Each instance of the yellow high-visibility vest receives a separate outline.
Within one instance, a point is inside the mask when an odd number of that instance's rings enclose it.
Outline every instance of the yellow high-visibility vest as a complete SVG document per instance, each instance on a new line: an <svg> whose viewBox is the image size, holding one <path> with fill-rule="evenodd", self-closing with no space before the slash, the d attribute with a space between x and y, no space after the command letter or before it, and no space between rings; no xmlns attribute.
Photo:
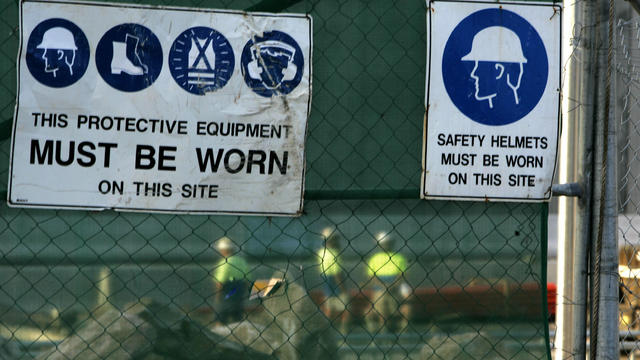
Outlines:
<svg viewBox="0 0 640 360"><path fill-rule="evenodd" d="M319 263L321 268L321 272L323 275L332 276L336 275L340 273L342 269L340 258L336 250L334 249L328 248L324 248L320 249L317 253L319 259Z"/></svg>
<svg viewBox="0 0 640 360"><path fill-rule="evenodd" d="M245 259L239 256L230 256L230 257L221 259L216 265L214 272L214 279L218 282L223 283L231 281L245 280L250 282L249 275L249 267Z"/></svg>
<svg viewBox="0 0 640 360"><path fill-rule="evenodd" d="M403 274L406 270L406 259L402 254L389 252L381 252L374 255L368 262L368 267L367 272L369 276L395 276Z"/></svg>

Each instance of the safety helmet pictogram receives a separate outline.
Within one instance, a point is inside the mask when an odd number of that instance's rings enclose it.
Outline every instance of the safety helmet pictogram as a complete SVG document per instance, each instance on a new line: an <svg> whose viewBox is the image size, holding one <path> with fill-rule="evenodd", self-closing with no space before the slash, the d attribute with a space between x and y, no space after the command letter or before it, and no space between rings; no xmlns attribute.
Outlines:
<svg viewBox="0 0 640 360"><path fill-rule="evenodd" d="M524 57L520 40L517 34L510 29L500 26L492 26L479 31L473 39L471 51L460 60L465 61L478 61L499 62L522 63L527 63L527 59Z"/></svg>
<svg viewBox="0 0 640 360"><path fill-rule="evenodd" d="M72 33L67 29L60 27L55 27L48 30L44 33L43 38L40 44L35 48L40 49L50 49L73 50L78 50L75 44L74 38Z"/></svg>

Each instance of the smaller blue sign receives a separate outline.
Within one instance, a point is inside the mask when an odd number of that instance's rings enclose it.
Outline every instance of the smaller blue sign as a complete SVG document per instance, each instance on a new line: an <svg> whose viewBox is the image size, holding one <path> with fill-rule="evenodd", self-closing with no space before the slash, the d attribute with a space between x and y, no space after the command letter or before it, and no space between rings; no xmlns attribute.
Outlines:
<svg viewBox="0 0 640 360"><path fill-rule="evenodd" d="M474 12L460 22L453 30L445 46L442 62L442 74L445 87L450 99L461 112L472 120L485 125L499 126L513 123L521 119L534 109L544 93L547 83L549 68L547 54L544 44L537 31L526 19L511 11L499 8L491 8Z"/></svg>
<svg viewBox="0 0 640 360"><path fill-rule="evenodd" d="M34 29L30 35L27 45L26 61L29 71L36 80L49 87L60 88L68 86L79 80L84 74L88 66L90 55L89 45L86 36L80 28L70 21L59 18L53 18L41 22Z"/></svg>
<svg viewBox="0 0 640 360"><path fill-rule="evenodd" d="M130 23L125 23L111 28L100 40L96 49L96 64L98 72L105 81L115 89L127 92L139 91L151 86L158 77L161 71L163 59L162 49L158 38L147 28L141 25Z"/></svg>
<svg viewBox="0 0 640 360"><path fill-rule="evenodd" d="M285 95L294 90L301 81L304 69L304 59L302 51L296 41L286 33L278 31L265 32L262 36L257 36L248 41L244 47L241 57L241 67L245 83L256 93L265 97L270 97L276 95Z"/></svg>
<svg viewBox="0 0 640 360"><path fill-rule="evenodd" d="M173 43L169 55L169 67L172 76L179 86L190 93L198 95L204 95L208 92L212 92L224 87L233 73L235 62L233 50L229 42L222 34L215 30L207 27L193 27L180 34Z"/></svg>

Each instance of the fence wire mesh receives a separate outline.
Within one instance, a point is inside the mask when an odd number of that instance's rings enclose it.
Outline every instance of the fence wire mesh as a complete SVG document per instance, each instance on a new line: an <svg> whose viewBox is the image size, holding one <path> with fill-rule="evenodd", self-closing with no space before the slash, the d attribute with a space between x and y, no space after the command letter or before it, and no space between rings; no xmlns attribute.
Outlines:
<svg viewBox="0 0 640 360"><path fill-rule="evenodd" d="M417 200L421 158L426 46L424 1L197 1L172 1L144 2L150 4L310 13L314 17L313 99L307 142L305 213L299 218L167 215L134 213L12 209L0 204L0 358L5 359L327 359L542 359L548 357L546 278L546 204L476 203ZM16 55L19 41L17 1L0 4L0 188L6 189L11 127L16 93ZM387 250L400 255L392 261L400 271L390 282L370 275L376 254ZM337 259L337 272L320 264L328 252ZM375 240L381 233L392 239L390 249L385 249ZM237 270L246 281L226 281ZM235 268L224 267L234 257Z"/></svg>
<svg viewBox="0 0 640 360"><path fill-rule="evenodd" d="M618 187L619 191L618 226L620 293L619 321L622 355L631 359L640 357L640 288L640 144L639 97L640 31L640 18L637 12L627 6L626 11L619 10L616 26L616 61L615 65L617 96L616 113L618 138Z"/></svg>

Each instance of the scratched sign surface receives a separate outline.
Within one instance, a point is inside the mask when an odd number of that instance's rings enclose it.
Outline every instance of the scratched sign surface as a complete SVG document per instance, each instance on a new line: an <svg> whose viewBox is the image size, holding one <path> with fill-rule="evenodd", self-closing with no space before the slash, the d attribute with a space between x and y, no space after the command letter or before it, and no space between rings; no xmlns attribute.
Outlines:
<svg viewBox="0 0 640 360"><path fill-rule="evenodd" d="M274 14L77 2L25 1L21 3L20 24L21 43L18 64L19 90L13 130L8 202L11 206L170 212L299 215L303 205L305 152L304 147L311 96L311 17L300 14Z"/></svg>

